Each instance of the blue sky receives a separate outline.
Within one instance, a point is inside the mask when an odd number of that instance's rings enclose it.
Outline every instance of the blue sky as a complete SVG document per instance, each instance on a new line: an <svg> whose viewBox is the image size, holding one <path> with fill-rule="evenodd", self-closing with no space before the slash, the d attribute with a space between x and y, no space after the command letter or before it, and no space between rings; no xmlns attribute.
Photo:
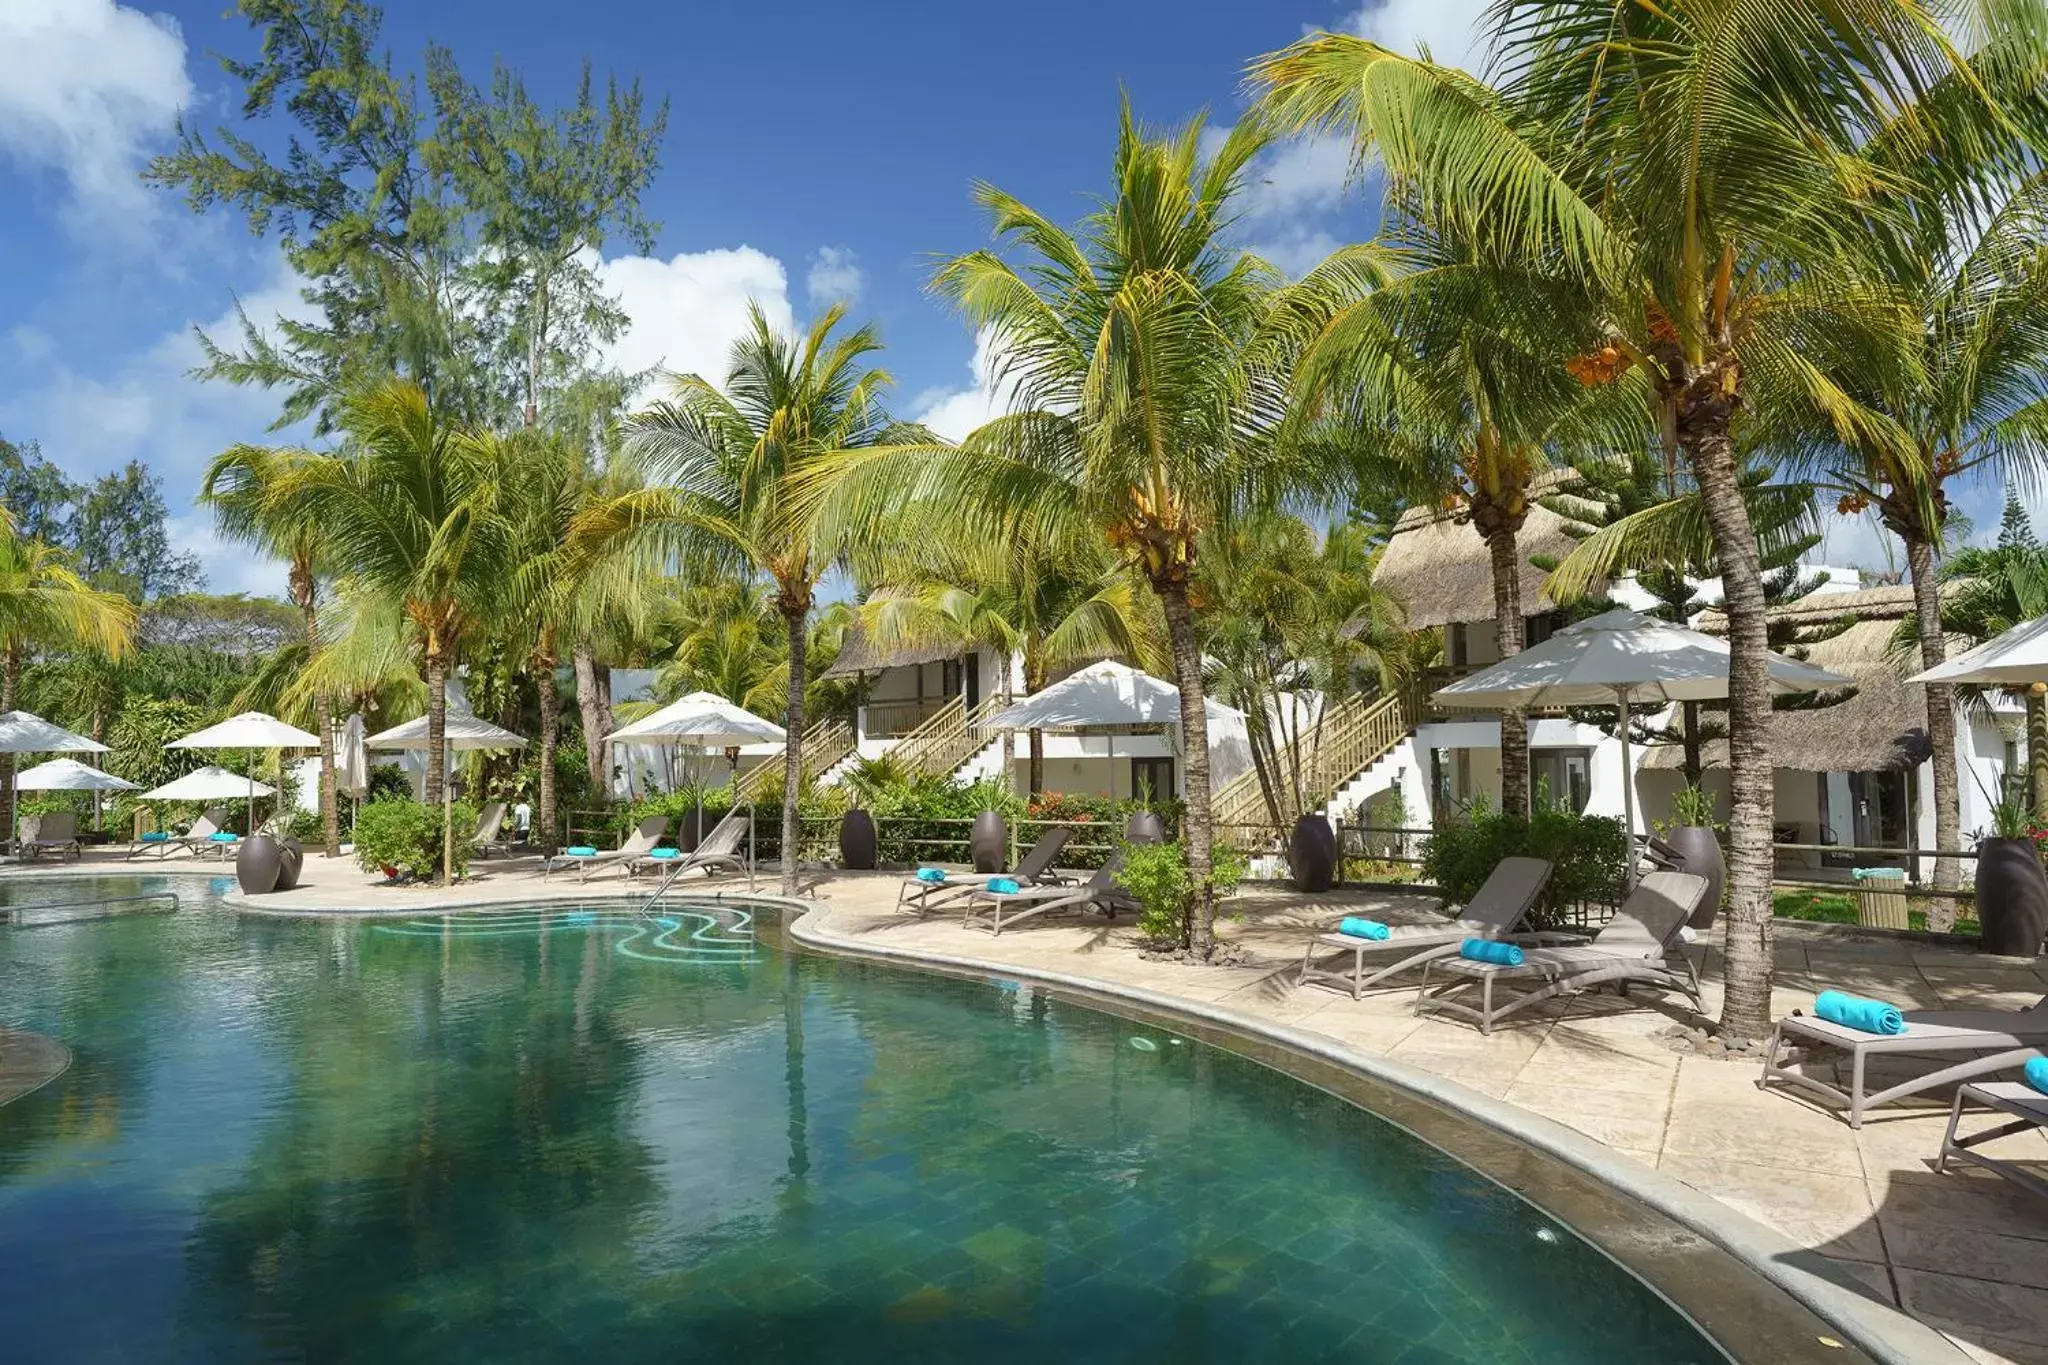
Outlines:
<svg viewBox="0 0 2048 1365"><path fill-rule="evenodd" d="M662 231L646 258L608 253L605 276L635 320L618 361L717 372L748 296L794 323L841 296L882 329L899 412L959 435L990 408L971 334L923 291L934 256L983 244L987 231L967 199L971 181L987 178L1063 220L1080 215L1106 180L1120 88L1147 120L1178 123L1206 108L1220 125L1235 117L1243 63L1316 27L1349 28L1406 49L1425 43L1439 59L1468 60L1476 0L1059 0L1021 12L948 0L897 0L885 5L618 2L565 8L556 0L405 0L387 5L385 40L403 66L414 64L429 38L451 47L474 80L498 57L520 70L543 103L570 99L582 57L672 103L662 171L645 204ZM262 439L276 406L269 394L201 384L184 376L197 357L191 326L218 328L239 298L259 320L295 306L295 288L277 252L225 212L201 218L135 178L182 108L208 127L233 119L240 95L209 54L251 55L252 33L220 0L131 5L108 0L0 0L0 435L34 440L78 478L143 458L162 473L180 537L203 557L216 590L277 591L275 569L215 543L189 496L207 459L234 440ZM1247 243L1292 268L1371 228L1371 211L1347 185L1341 148L1297 143L1269 156L1240 231ZM1883 566L1877 535L1853 524L1832 534L1833 556Z"/></svg>

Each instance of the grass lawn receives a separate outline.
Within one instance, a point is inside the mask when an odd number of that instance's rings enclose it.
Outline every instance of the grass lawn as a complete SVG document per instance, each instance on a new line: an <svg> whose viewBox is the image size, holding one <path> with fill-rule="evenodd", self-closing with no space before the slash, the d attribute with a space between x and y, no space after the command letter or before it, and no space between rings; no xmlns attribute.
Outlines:
<svg viewBox="0 0 2048 1365"><path fill-rule="evenodd" d="M1858 923L1857 899L1853 890L1833 891L1818 891L1805 888L1781 888L1774 891L1774 914L1780 918L1848 924ZM1908 916L1910 927L1916 930L1925 930L1928 898L1908 897ZM1959 903L1955 932L1970 934L1978 932L1972 904L1967 898Z"/></svg>

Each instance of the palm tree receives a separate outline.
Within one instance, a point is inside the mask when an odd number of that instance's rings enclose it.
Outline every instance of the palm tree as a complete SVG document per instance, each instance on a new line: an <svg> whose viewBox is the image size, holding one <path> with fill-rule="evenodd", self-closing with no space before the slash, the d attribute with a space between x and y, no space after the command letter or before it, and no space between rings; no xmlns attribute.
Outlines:
<svg viewBox="0 0 2048 1365"><path fill-rule="evenodd" d="M1045 688L1055 671L1112 657L1144 669L1162 668L1166 651L1139 585L1098 538L1078 537L1056 545L1042 536L1021 536L1014 541L986 538L917 543L913 527L904 527L903 549L910 562L897 564L863 606L859 618L866 633L883 650L951 647L963 653L986 647L1004 661L1000 693L1006 704L1011 696L1010 659L1020 659L1025 696ZM1027 791L1035 799L1044 787L1044 735L1035 728L1028 733ZM1010 752L1005 732L1003 780L1011 781Z"/></svg>
<svg viewBox="0 0 2048 1365"><path fill-rule="evenodd" d="M775 606L788 640L781 890L794 895L797 886L798 800L803 782L801 744L805 715L807 621L821 580L837 558L837 548L822 534L813 509L794 496L801 478L840 452L874 445L891 432L880 403L891 381L886 372L864 363L881 345L871 326L834 336L845 309L830 307L799 340L777 334L758 304L750 306L750 330L735 343L723 388L695 374L677 377L670 398L628 420L626 445L654 475L670 477L674 486L627 495L584 521L582 534L600 536L645 526L708 563L736 564L767 576L776 586Z"/></svg>
<svg viewBox="0 0 2048 1365"><path fill-rule="evenodd" d="M1620 8L1587 0L1503 0L1490 17L1497 90L1460 72L1346 36L1318 34L1254 64L1264 113L1289 127L1337 129L1380 157L1390 182L1472 233L1485 256L1570 279L1584 292L1578 310L1605 334L1574 372L1589 384L1627 370L1640 373L1667 450L1690 463L1713 536L1729 621L1732 810L1723 1033L1735 1039L1760 1038L1770 1026L1771 809L1766 605L1754 531L1738 483L1734 423L1756 388L1799 387L1805 374L1789 340L1795 315L1848 315L1884 303L1872 280L1874 187L1966 150L1973 165L1990 126L1982 87L1946 87L1951 97L1925 118L1899 118L1956 68L1955 52L1915 0L1859 0L1847 6L1815 7L1787 0L1735 7L1699 0ZM1913 145L1913 159L1872 147L1881 132ZM2040 43L2039 26L2005 25L2011 45Z"/></svg>
<svg viewBox="0 0 2048 1365"><path fill-rule="evenodd" d="M997 382L1014 392L1013 411L975 430L960 446L901 447L831 463L817 493L849 527L881 528L905 504L950 521L959 534L1003 538L1051 532L1079 518L1146 581L1164 613L1179 703L1184 772L1186 857L1196 895L1186 927L1190 949L1206 956L1213 946L1212 827L1202 651L1190 590L1202 534L1244 510L1275 503L1284 495L1336 496L1346 466L1274 440L1286 399L1282 369L1300 322L1286 311L1276 270L1225 241L1250 161L1267 142L1256 120L1240 121L1204 161L1202 121L1159 136L1140 127L1125 104L1109 198L1073 232L990 185L975 190L1000 239L1030 254L1022 267L992 249L971 252L944 263L934 284L993 345Z"/></svg>
<svg viewBox="0 0 2048 1365"><path fill-rule="evenodd" d="M422 388L396 377L349 396L341 406L341 427L348 441L340 453L294 463L271 481L263 515L315 528L344 593L381 603L402 615L415 644L427 687L428 747L424 797L429 804L442 803L445 779L446 683L467 639L511 608L515 539L502 507L503 490L524 477L499 438L456 425L433 408Z"/></svg>
<svg viewBox="0 0 2048 1365"><path fill-rule="evenodd" d="M128 646L136 612L127 597L93 588L75 571L62 551L43 542L18 535L10 518L0 509L0 712L16 710L22 667L30 651L42 649L81 649L118 657ZM0 754L0 830L13 830L15 756Z"/></svg>
<svg viewBox="0 0 2048 1365"><path fill-rule="evenodd" d="M307 450L238 444L215 457L204 478L199 501L214 508L216 527L224 537L285 561L290 600L301 610L309 652L318 645L320 527L278 507L274 499L275 485L307 462L323 458ZM325 854L332 859L340 856L340 829L334 761L332 699L324 690L312 695L314 729L320 740L319 798Z"/></svg>

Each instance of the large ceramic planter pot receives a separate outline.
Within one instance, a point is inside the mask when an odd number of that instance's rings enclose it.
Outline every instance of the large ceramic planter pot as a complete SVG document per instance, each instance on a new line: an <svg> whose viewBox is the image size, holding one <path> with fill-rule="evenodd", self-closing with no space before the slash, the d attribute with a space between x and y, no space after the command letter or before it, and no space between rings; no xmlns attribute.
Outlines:
<svg viewBox="0 0 2048 1365"><path fill-rule="evenodd" d="M1983 952L2031 959L2040 953L2048 926L2048 880L2033 842L2024 839L1992 838L1979 843L1975 885L1977 914L1979 919Z"/></svg>
<svg viewBox="0 0 2048 1365"><path fill-rule="evenodd" d="M675 819L671 827L674 840L679 850L686 855L697 850L702 835L703 819L700 807L691 806L681 811Z"/></svg>
<svg viewBox="0 0 2048 1365"><path fill-rule="evenodd" d="M859 807L847 811L841 818L839 832L839 848L842 867L849 870L873 870L877 865L877 833L871 814Z"/></svg>
<svg viewBox="0 0 2048 1365"><path fill-rule="evenodd" d="M1722 902L1726 870L1724 855L1714 830L1707 827L1684 826L1671 829L1664 840L1682 859L1682 871L1705 878L1708 883L1707 893L1687 923L1696 931L1706 930L1714 923Z"/></svg>
<svg viewBox="0 0 2048 1365"><path fill-rule="evenodd" d="M272 889L276 891L286 891L296 888L303 868L304 851L300 841L288 835L278 841L279 853L279 873Z"/></svg>
<svg viewBox="0 0 2048 1365"><path fill-rule="evenodd" d="M1126 842L1134 844L1156 844L1165 842L1166 834L1163 818L1154 811L1141 810L1133 812L1128 818L1123 832Z"/></svg>
<svg viewBox="0 0 2048 1365"><path fill-rule="evenodd" d="M969 836L969 849L974 871L985 874L1001 871L1005 867L1008 850L1008 833L1002 815L992 810L984 810L975 817Z"/></svg>
<svg viewBox="0 0 2048 1365"><path fill-rule="evenodd" d="M260 833L241 840L236 858L236 874L242 891L249 895L268 894L276 888L281 869L281 851L275 837Z"/></svg>
<svg viewBox="0 0 2048 1365"><path fill-rule="evenodd" d="M1308 814L1300 817L1295 823L1289 843L1288 856L1290 875L1296 889L1303 892L1318 893L1330 890L1335 884L1337 861L1337 845L1334 830L1329 821L1321 815Z"/></svg>

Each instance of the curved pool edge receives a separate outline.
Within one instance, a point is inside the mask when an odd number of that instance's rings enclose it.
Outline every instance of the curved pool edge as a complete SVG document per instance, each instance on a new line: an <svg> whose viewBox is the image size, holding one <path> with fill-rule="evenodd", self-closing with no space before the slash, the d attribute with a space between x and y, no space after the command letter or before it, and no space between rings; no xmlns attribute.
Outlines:
<svg viewBox="0 0 2048 1365"><path fill-rule="evenodd" d="M1113 1010L1118 1004L1173 1020L1185 1020L1321 1063L1492 1132L1563 1166L1700 1239L1776 1289L1869 1359L1888 1365L1970 1365L1970 1357L1938 1330L1804 1265L1818 1255L1701 1191L1618 1154L1578 1131L1432 1073L1313 1034L1203 1002L1080 974L962 955L921 951L847 938L824 927L832 907L764 892L705 887L691 898L708 902L758 905L779 911L791 942L822 955L907 969L1034 983ZM502 897L429 896L415 906L363 908L268 905L235 889L222 897L226 907L258 918L370 920L423 914L482 913L512 908ZM520 905L559 904L606 898L604 892L564 885L519 901ZM1676 1305L1681 1302L1670 1286L1629 1266L1610 1245L1590 1239ZM1725 1333L1702 1321L1701 1328L1726 1351ZM1748 1353L1743 1360L1777 1360L1777 1355ZM1571 1216L1555 1215L1568 1226L1579 1226Z"/></svg>
<svg viewBox="0 0 2048 1365"><path fill-rule="evenodd" d="M1086 997L1125 1002L1151 1013L1195 1020L1313 1058L1411 1096L1504 1135L1637 1202L1716 1247L1778 1289L1872 1359L1887 1365L1969 1365L1970 1357L1943 1334L1898 1309L1884 1306L1800 1263L1816 1254L1716 1199L1611 1150L1576 1130L1436 1075L1335 1041L1202 1002L1087 976L958 955L923 952L845 938L822 926L828 907L771 896L722 896L726 900L746 900L800 913L784 927L794 942L827 955L912 968L938 969L1040 984ZM1671 1298L1671 1288L1646 1277L1652 1288Z"/></svg>

